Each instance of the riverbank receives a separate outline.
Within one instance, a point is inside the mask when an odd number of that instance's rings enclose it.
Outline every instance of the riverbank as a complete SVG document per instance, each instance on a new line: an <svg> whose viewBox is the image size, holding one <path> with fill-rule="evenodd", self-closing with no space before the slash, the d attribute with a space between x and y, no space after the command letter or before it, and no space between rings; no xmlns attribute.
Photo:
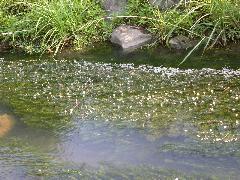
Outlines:
<svg viewBox="0 0 240 180"><path fill-rule="evenodd" d="M236 0L221 0L186 1L171 1L173 4L161 4L160 1L142 0L117 1L111 0L102 1L90 0L79 1L75 0L71 1L66 0L56 1L58 0L49 1L43 0L39 1L31 0L7 1L3 0L0 4L0 38L1 50L15 49L22 50L29 53L50 53L55 54L64 48L69 47L76 49L83 49L96 43L109 41L113 30L123 24L129 25L133 27L137 27L151 34L153 40L147 45L160 45L169 46L171 39L180 35L192 40L198 41L190 48L194 49L202 44L204 50L218 46L226 46L230 43L239 41L240 37L240 29L239 25L240 19L240 2Z"/></svg>

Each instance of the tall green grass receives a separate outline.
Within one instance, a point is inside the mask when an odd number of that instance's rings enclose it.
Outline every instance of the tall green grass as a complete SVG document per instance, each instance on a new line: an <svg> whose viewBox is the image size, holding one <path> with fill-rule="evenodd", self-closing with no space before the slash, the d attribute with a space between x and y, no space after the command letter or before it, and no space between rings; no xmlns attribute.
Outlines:
<svg viewBox="0 0 240 180"><path fill-rule="evenodd" d="M238 41L240 37L240 10L240 0L206 0L198 1L192 0L186 3L184 0L182 0L180 4L174 8L164 11L149 6L148 0L130 0L129 11L128 10L129 19L134 15L134 19L129 20L130 23L134 23L139 25L146 26L148 30L156 34L159 41L165 42L171 37L181 34L189 36L189 37L201 39L205 37L208 41L208 47L212 43L219 43L225 46L227 42L234 41Z"/></svg>
<svg viewBox="0 0 240 180"><path fill-rule="evenodd" d="M43 52L48 51L57 53L61 48L69 45L79 49L83 48L93 43L107 40L113 28L123 23L133 25L139 25L147 29L156 36L156 43L160 43L167 44L170 38L180 34L185 35L191 38L198 39L204 46L204 50L219 45L223 46L231 42L237 42L240 38L240 0L203 0L201 1L193 0L186 2L182 0L179 5L170 9L163 11L150 5L148 0L129 0L126 12L122 15L109 17L112 21L105 21L106 14L97 0L9 0L11 1L3 0L0 3L0 41L4 40L17 47L22 47L30 52L37 49Z"/></svg>
<svg viewBox="0 0 240 180"><path fill-rule="evenodd" d="M15 19L9 27L5 21L5 24L7 32L2 32L2 36L5 36L5 39L15 44L21 43L20 44L30 50L37 46L40 51L54 51L56 54L63 46L72 45L77 48L82 48L95 42L104 41L107 37L109 30L109 26L104 20L105 13L100 6L93 0L50 0L52 1L44 0L34 2L24 1L19 1L10 3L6 3L1 6L5 8L5 16L14 17ZM18 8L14 10L14 14L7 12L10 7ZM22 7L19 7L20 3ZM30 42L27 44L24 42Z"/></svg>
<svg viewBox="0 0 240 180"><path fill-rule="evenodd" d="M103 18L105 14L101 7L93 1L89 0L82 1L76 0L68 1L70 0L54 0L50 2L46 1L41 4L33 4L32 10L28 17L35 25L33 31L33 37L34 41L39 41L44 49L55 49L56 53L60 48L69 44L73 44L76 48L81 48L90 44L96 42L102 41L106 39L106 33L108 30L106 23Z"/></svg>

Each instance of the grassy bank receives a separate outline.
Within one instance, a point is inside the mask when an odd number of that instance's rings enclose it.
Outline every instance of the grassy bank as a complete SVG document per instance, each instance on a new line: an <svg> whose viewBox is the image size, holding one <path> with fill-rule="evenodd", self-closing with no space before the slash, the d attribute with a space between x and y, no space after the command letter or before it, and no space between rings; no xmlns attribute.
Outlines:
<svg viewBox="0 0 240 180"><path fill-rule="evenodd" d="M150 5L148 0L129 0L128 5L124 14L120 16L112 16L110 21L106 20L107 15L98 1L94 0L28 0L20 0L16 1L12 0L2 0L0 3L0 40L1 44L8 44L15 48L22 49L30 53L45 52L50 52L55 53L59 51L64 47L71 46L77 49L82 49L97 42L102 42L108 40L113 28L123 23L134 25L139 25L145 28L155 35L157 44L161 43L167 45L169 39L174 36L181 34L185 35L189 37L198 39L205 44L205 48L209 48L220 45L225 47L228 43L240 41L240 0L209 0L195 1L193 0L188 3L183 2L179 5L171 9L164 11Z"/></svg>

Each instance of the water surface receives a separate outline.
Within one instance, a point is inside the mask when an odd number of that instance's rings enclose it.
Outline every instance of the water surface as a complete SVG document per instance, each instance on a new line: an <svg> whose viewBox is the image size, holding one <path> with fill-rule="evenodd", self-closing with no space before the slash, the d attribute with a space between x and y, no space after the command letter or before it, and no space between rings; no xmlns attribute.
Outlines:
<svg viewBox="0 0 240 180"><path fill-rule="evenodd" d="M0 141L0 177L30 179L42 178L51 179L78 178L104 179L108 178L121 179L147 179L172 178L235 179L240 179L240 93L240 73L239 68L240 56L231 52L223 56L221 51L212 55L200 56L196 55L188 60L190 62L181 67L176 66L184 55L179 52L169 54L166 50L162 50L165 54L160 56L155 52L141 50L131 54L123 54L116 49L104 48L84 53L64 54L54 59L45 57L40 58L8 55L2 55L0 61L0 114L9 114L13 116L16 122L14 126Z"/></svg>

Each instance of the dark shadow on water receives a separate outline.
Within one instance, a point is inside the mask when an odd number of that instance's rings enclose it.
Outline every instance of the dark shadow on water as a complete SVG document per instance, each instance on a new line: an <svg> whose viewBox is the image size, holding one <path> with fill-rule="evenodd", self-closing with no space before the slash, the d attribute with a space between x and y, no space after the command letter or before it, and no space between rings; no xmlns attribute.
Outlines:
<svg viewBox="0 0 240 180"><path fill-rule="evenodd" d="M182 50L171 50L167 48L161 47L146 49L139 49L128 53L123 51L121 48L112 46L108 44L104 44L100 45L97 45L89 51L83 52L72 51L66 50L57 56L60 60L61 58L72 59L82 59L94 62L117 63L134 63L134 65L146 64L154 66L174 67L184 69L192 68L196 69L207 68L221 69L225 67L233 69L236 69L240 67L240 56L239 51L237 46L233 46L227 49L215 49L207 51L203 55L202 50L198 50L192 54L186 62L179 66L180 63L188 53L188 51Z"/></svg>
<svg viewBox="0 0 240 180"><path fill-rule="evenodd" d="M5 114L12 114L11 106L10 108L6 103L0 102L0 115Z"/></svg>
<svg viewBox="0 0 240 180"><path fill-rule="evenodd" d="M87 61L95 62L114 63L120 64L121 63L134 63L134 65L147 64L147 65L156 66L172 67L184 69L192 68L197 69L207 68L220 69L224 67L232 69L238 69L240 66L240 58L239 49L237 45L232 45L228 48L221 48L209 50L204 53L202 50L197 50L189 57L187 61L180 66L179 65L184 58L190 50L173 50L163 47L157 47L146 49L138 49L134 51L126 52L120 48L107 43L103 44L96 45L83 52L81 51L75 51L71 49L65 49L54 58L61 59L67 59L71 60L74 59L79 60L83 59ZM3 58L7 60L30 59L28 60L37 59L51 59L53 55L43 55L39 54L31 55L21 52L22 53L1 53L0 58Z"/></svg>

